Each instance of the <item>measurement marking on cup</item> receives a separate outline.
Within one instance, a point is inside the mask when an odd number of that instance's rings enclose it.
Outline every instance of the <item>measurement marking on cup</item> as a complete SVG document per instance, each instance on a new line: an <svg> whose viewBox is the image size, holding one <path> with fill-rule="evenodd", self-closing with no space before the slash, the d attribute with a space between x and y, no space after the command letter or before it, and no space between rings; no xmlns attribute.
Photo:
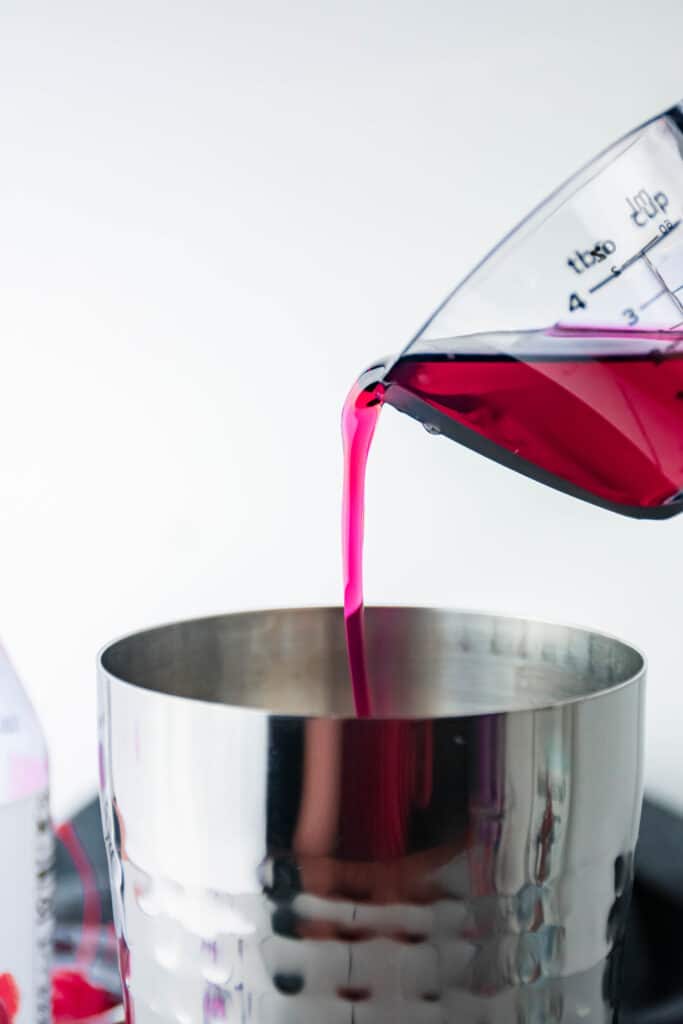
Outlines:
<svg viewBox="0 0 683 1024"><path fill-rule="evenodd" d="M658 292L644 303L640 304L639 308L641 311L647 308L659 298L667 293L667 289L664 288Z"/></svg>
<svg viewBox="0 0 683 1024"><path fill-rule="evenodd" d="M593 293L597 291L603 287L611 281L621 275L624 269L623 267L620 269L615 269L611 274L611 275L589 289L589 293Z"/></svg>
<svg viewBox="0 0 683 1024"><path fill-rule="evenodd" d="M644 252L643 257L646 264L652 273L666 292L670 295L672 300L676 306L679 313L683 314L683 303L679 297L679 296L669 291L668 287L658 268L654 265L648 256Z"/></svg>
<svg viewBox="0 0 683 1024"><path fill-rule="evenodd" d="M603 279L589 289L589 293L594 293L620 276L628 268L642 258L657 245L659 244L681 224L680 219L672 224L663 225L659 234L655 236L641 249L631 257L622 263L621 266L613 268L609 276Z"/></svg>

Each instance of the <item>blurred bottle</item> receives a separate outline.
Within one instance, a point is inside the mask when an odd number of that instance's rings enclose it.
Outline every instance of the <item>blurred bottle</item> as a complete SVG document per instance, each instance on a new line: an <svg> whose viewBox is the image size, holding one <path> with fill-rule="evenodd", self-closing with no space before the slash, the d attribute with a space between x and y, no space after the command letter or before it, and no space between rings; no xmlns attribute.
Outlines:
<svg viewBox="0 0 683 1024"><path fill-rule="evenodd" d="M47 750L36 714L4 649L0 644L0 1024L49 1024L51 1016L50 972L53 923L53 837L49 811Z"/></svg>

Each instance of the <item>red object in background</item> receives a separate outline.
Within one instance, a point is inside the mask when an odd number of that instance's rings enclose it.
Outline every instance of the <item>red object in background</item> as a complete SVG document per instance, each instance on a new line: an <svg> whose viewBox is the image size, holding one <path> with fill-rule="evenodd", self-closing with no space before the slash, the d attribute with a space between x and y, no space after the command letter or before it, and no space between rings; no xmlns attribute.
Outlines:
<svg viewBox="0 0 683 1024"><path fill-rule="evenodd" d="M76 964L81 970L64 969L54 972L52 979L52 1008L54 1024L68 1024L72 1022L88 1021L120 1005L120 998L106 989L89 983L85 972L89 971L96 959L98 943L104 938L99 894L94 869L73 825L65 822L57 831L57 836L69 854L81 881L83 896L83 917L80 942L75 957ZM0 1024L4 1023L0 1016Z"/></svg>
<svg viewBox="0 0 683 1024"><path fill-rule="evenodd" d="M53 976L53 1014L55 1024L66 1024L70 1022L84 1021L110 1010L119 1004L119 999L107 991L90 984L83 975L76 971L60 971ZM1 1016L0 1024L3 1024Z"/></svg>
<svg viewBox="0 0 683 1024"><path fill-rule="evenodd" d="M18 1012L20 1004L20 995L18 987L14 978L10 973L0 974L0 1024L12 1024Z"/></svg>

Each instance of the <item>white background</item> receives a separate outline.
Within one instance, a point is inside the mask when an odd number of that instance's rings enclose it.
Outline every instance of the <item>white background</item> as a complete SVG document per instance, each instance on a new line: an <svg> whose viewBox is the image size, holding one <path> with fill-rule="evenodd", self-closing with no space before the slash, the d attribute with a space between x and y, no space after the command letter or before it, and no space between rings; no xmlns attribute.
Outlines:
<svg viewBox="0 0 683 1024"><path fill-rule="evenodd" d="M92 792L96 781L94 666L97 647L119 633L160 621L228 609L339 601L340 406L351 378L376 356L396 350L465 271L549 188L614 137L683 96L683 5L677 0L574 2L279 2L3 0L0 20L0 630L39 709L51 746L56 814L61 818ZM369 600L472 606L584 623L616 632L642 646L650 656L647 780L652 793L683 809L683 520L653 525L620 519L550 492L439 439L388 409L378 431L368 493L367 588Z"/></svg>

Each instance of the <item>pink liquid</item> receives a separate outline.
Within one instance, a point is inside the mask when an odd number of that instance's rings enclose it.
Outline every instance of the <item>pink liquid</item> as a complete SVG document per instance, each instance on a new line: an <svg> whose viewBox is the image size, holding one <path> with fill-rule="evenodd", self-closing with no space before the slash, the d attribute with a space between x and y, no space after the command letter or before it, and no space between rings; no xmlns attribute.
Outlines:
<svg viewBox="0 0 683 1024"><path fill-rule="evenodd" d="M431 410L514 456L548 475L548 483L562 482L618 510L637 514L663 508L683 487L683 354L668 332L607 334L617 351L606 354L599 344L605 337L595 337L596 353L555 354L568 335L557 332L540 337L538 354L525 354L523 360L504 353L480 355L418 355L401 359L388 374L385 401L390 404L402 393L402 409L428 423ZM568 337L585 342L585 332Z"/></svg>
<svg viewBox="0 0 683 1024"><path fill-rule="evenodd" d="M367 461L383 398L384 388L380 383L370 391L363 390L356 383L345 401L342 417L342 427L344 451L344 475L342 517L342 540L344 583L344 609L347 645L355 709L358 717L368 717L371 713L370 687L368 682L365 654L363 619L363 550L365 483Z"/></svg>
<svg viewBox="0 0 683 1024"><path fill-rule="evenodd" d="M369 451L382 403L392 405L427 425L539 479L627 514L654 517L682 510L683 474L683 357L681 333L661 331L595 330L569 331L558 328L530 336L523 357L502 351L463 352L456 342L450 351L420 352L402 357L385 373L383 381L364 390L358 382L348 395L343 414L345 466L343 510L344 604L349 663L357 715L372 715L372 686L367 673L363 632L363 582L362 569L365 475Z"/></svg>

